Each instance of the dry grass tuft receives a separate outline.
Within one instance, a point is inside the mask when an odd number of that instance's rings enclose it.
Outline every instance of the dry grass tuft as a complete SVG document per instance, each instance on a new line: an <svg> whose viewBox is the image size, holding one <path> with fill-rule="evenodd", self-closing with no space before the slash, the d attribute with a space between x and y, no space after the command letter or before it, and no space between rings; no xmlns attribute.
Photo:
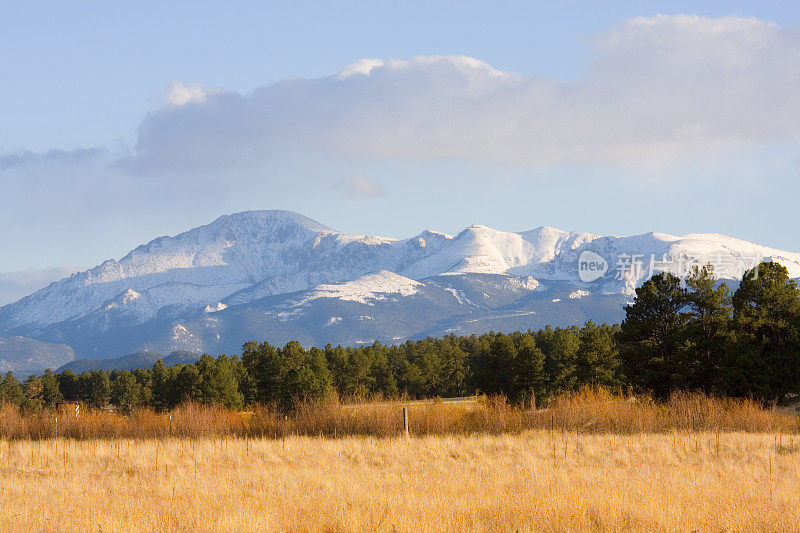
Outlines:
<svg viewBox="0 0 800 533"><path fill-rule="evenodd" d="M547 409L537 411L530 426L541 428L549 427L572 431L626 433L685 431L726 431L769 432L778 431L793 433L800 431L800 418L775 409L767 409L754 400L708 397L701 394L680 392L673 394L668 403L660 404L647 397L613 394L607 391L586 389L578 392L561 396ZM546 425L549 416L550 426Z"/></svg>

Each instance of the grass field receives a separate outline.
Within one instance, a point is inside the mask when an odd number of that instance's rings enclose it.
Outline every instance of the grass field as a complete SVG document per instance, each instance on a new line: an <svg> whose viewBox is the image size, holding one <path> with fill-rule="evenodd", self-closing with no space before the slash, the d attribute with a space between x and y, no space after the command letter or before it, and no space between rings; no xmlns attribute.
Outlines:
<svg viewBox="0 0 800 533"><path fill-rule="evenodd" d="M688 432L629 434L588 434L534 429L517 434L377 438L373 437L256 439L235 438L0 441L0 530L123 531L243 530L338 531L369 530L386 531L561 531L565 530L800 531L800 448L797 436L776 433Z"/></svg>
<svg viewBox="0 0 800 533"><path fill-rule="evenodd" d="M297 408L288 415L263 406L254 406L250 411L240 412L203 404L186 404L168 412L138 409L129 414L105 410L77 409L72 403L34 413L11 405L0 406L0 439L34 440L66 437L77 440L132 438L141 439L176 437L206 438L217 437L281 438L285 435L323 436L332 437L357 436L392 437L403 433L403 408L407 408L411 431L415 436L517 433L528 430L559 430L569 432L631 434L679 431L716 431L800 434L800 417L795 409L766 408L751 400L706 397L700 394L675 393L667 402L659 403L650 398L622 395L603 390L586 390L561 395L544 409L528 409L508 404L503 397L475 397L451 401L443 400L409 401L405 400L342 402L335 398L298 404Z"/></svg>
<svg viewBox="0 0 800 533"><path fill-rule="evenodd" d="M201 405L186 405L166 414L141 409L130 414L76 409L68 405L35 413L8 406L0 408L0 531L27 531L565 531L800 531L800 419L794 409L767 409L753 402L679 393L664 403L597 390L587 390L557 398L544 409L531 410L508 405L502 398L344 403L335 400L302 404L288 416L263 407L242 413ZM408 408L411 438L402 436L402 408Z"/></svg>

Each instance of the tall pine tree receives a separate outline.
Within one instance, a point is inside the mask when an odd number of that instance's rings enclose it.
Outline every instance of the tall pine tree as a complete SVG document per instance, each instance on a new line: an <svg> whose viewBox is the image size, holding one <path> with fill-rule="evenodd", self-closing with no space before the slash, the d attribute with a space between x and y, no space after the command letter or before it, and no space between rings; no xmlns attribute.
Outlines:
<svg viewBox="0 0 800 533"><path fill-rule="evenodd" d="M773 401L782 401L793 395L800 393L800 291L796 283L790 279L786 267L774 262L764 262L754 269L747 272L733 297L733 322L738 342L737 351L728 374L733 382L734 391L740 394L751 394L763 399Z"/></svg>
<svg viewBox="0 0 800 533"><path fill-rule="evenodd" d="M681 367L681 351L685 340L687 316L684 310L687 305L687 292L682 286L679 278L669 273L659 273L636 289L636 300L625 308L626 317L622 324L618 337L621 345L621 358L625 375L631 384L637 387L652 391L658 398L666 398L675 388L684 388L687 381L684 368Z"/></svg>
<svg viewBox="0 0 800 533"><path fill-rule="evenodd" d="M684 363L687 375L686 388L700 390L707 393L724 391L724 384L720 382L720 367L725 357L726 350L731 341L728 331L728 326L731 315L731 298L727 285L716 282L713 266L709 264L701 268L695 266L685 284L689 290L687 295L688 307L687 343Z"/></svg>

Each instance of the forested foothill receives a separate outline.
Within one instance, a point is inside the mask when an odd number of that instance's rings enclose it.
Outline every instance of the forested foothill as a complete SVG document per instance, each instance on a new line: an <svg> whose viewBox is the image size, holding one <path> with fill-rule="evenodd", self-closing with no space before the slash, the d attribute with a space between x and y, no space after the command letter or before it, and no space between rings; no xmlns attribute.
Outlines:
<svg viewBox="0 0 800 533"><path fill-rule="evenodd" d="M685 281L665 272L654 276L637 289L634 301L625 308L626 316L621 325L586 323L583 327L547 328L535 331L430 338L393 345L375 344L356 347L332 346L305 348L294 340L283 347L254 342L245 343L241 356L202 356L196 363L167 366L159 359L151 368L131 370L96 370L75 374L70 370L33 376L21 383L9 372L0 381L0 401L34 411L66 402L81 403L91 408L114 408L124 412L145 406L162 412L187 402L215 405L238 410L257 403L288 412L297 402L337 395L341 398L444 398L479 394L504 396L510 403L541 407L560 394L591 386L642 393L663 401L676 391L699 391L707 395L752 398L767 404L788 402L800 393L800 291L783 266L767 261L745 274L735 293L716 280L711 266L695 269Z"/></svg>

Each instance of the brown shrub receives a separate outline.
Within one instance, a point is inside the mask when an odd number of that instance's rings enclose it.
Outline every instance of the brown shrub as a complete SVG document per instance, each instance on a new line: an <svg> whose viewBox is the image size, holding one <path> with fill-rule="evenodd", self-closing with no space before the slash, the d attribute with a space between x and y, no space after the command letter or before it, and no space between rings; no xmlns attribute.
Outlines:
<svg viewBox="0 0 800 533"><path fill-rule="evenodd" d="M800 432L800 417L765 408L751 400L709 397L695 393L675 393L667 403L659 403L646 396L635 396L598 389L586 389L558 397L545 409L531 410L509 405L503 397L478 397L456 401L411 401L403 399L384 402L359 400L343 402L336 398L299 404L292 414L287 416L270 407L256 406L251 411L239 412L201 404L185 404L165 414L143 409L124 414L112 411L81 409L77 415L74 405L65 404L56 409L33 413L8 405L0 407L0 437L12 439L45 439L57 436L70 439L121 438L145 439L172 436L193 438L223 436L240 436L280 438L290 435L328 436L335 437L357 435L384 437L400 435L403 430L402 407L408 408L410 432L414 435L455 435L513 433L531 429L548 429L582 433L611 433L628 434L650 432L689 431Z"/></svg>

